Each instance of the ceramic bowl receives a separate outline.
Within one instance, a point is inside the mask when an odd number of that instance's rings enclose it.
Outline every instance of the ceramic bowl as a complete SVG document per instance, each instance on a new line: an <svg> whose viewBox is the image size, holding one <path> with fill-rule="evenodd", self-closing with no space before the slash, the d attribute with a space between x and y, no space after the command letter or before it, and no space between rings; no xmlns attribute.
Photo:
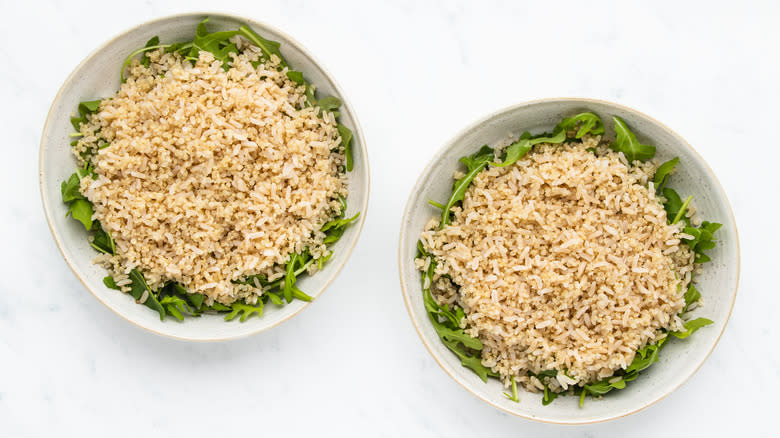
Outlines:
<svg viewBox="0 0 780 438"><path fill-rule="evenodd" d="M40 150L40 186L45 214L55 240L67 263L88 290L107 307L130 322L156 333L184 340L203 341L225 340L255 334L288 320L310 304L296 300L282 307L267 305L261 318L253 317L242 323L237 320L226 322L218 315L208 315L179 322L171 318L160 321L158 314L137 303L129 296L107 288L101 283L106 271L90 262L97 254L88 244L85 231L79 223L66 216L66 206L61 201L60 184L74 172L76 165L69 149L69 134L73 131L69 119L80 101L112 96L118 90L120 65L128 54L142 46L155 34L164 42L184 41L193 38L197 24L205 17L210 17L209 26L211 31L236 29L244 22L264 37L281 43L281 50L290 65L303 72L306 78L317 87L319 94L337 96L342 100L341 123L353 130L354 169L349 174L348 216L361 211L359 221L348 228L341 239L334 245L335 254L322 271L313 276L300 278L298 285L316 300L333 280L344 265L357 241L365 218L369 193L369 173L364 137L354 111L345 95L325 68L300 44L284 33L268 25L250 19L215 13L190 13L158 19L136 26L105 43L80 63L65 81L55 98L44 126Z"/></svg>
<svg viewBox="0 0 780 438"><path fill-rule="evenodd" d="M712 351L724 330L735 300L739 273L739 250L736 226L726 195L713 173L698 153L683 139L661 123L635 110L609 102L587 99L562 98L529 102L498 111L475 123L459 133L440 150L426 167L412 191L402 221L399 251L400 278L405 302L412 321L423 342L438 364L457 382L475 396L503 411L529 419L554 423L578 424L610 420L634 413L660 400L684 383L703 363ZM427 200L445 201L451 192L453 172L459 168L458 158L473 153L485 144L493 146L507 139L508 134L518 135L527 129L534 133L549 132L561 119L585 111L593 111L604 120L609 136L612 127L611 116L621 116L644 143L657 146L656 158L662 161L678 156L681 162L670 183L680 194L692 195L698 212L704 219L722 223L723 227L716 233L718 244L711 254L713 261L704 265L702 274L696 277L705 304L693 312L694 317L707 317L715 322L687 339L670 341L661 353L659 362L644 371L626 389L613 391L600 400L588 398L583 408L578 407L578 397L560 397L547 407L541 404L541 395L520 390L520 402L516 403L503 396L504 387L496 378L484 383L471 370L461 366L459 359L442 344L427 316L423 301L420 275L413 263L418 237L426 222L441 212L428 204Z"/></svg>

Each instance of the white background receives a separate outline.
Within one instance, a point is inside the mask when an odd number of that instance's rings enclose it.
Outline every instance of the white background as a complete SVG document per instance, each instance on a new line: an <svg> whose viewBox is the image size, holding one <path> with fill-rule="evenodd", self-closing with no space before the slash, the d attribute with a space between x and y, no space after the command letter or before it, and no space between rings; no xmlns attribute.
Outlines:
<svg viewBox="0 0 780 438"><path fill-rule="evenodd" d="M471 2L394 1L390 2L216 1L145 2L3 1L0 31L0 118L4 125L0 269L0 436L44 436L47 432L75 436L217 435L276 436L538 436L637 437L664 434L696 436L772 435L780 384L778 254L778 190L780 69L780 10L776 2L614 2L579 1L542 7L539 1ZM397 274L397 239L403 206L420 171L438 148L461 127L494 110L532 98L577 95L611 100L639 109L671 126L698 149L724 185L737 217L742 247L742 279L734 313L721 342L703 368L678 391L641 413L606 424L570 427L534 423L499 412L464 391L439 368L421 344L403 305ZM84 289L62 260L44 220L38 189L38 142L49 105L65 77L93 49L121 31L146 20L179 12L218 9L264 21L284 30L312 50L345 89L365 130L373 182L367 221L357 248L338 279L320 299L294 319L265 333L244 340L215 344L187 344L148 334L108 311Z"/></svg>

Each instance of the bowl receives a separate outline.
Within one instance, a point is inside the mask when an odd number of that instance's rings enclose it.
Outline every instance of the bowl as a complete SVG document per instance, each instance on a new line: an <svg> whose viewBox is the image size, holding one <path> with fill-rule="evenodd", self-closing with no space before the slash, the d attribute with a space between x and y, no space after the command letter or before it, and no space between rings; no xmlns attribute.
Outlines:
<svg viewBox="0 0 780 438"><path fill-rule="evenodd" d="M160 321L158 314L145 306L136 304L130 296L107 288L102 282L106 270L92 263L97 253L88 245L84 228L78 222L66 216L67 207L61 200L60 183L73 173L76 165L69 146L72 129L69 119L80 101L106 97L114 94L120 85L119 76L120 67L128 54L144 45L155 34L164 42L184 41L193 37L197 25L204 17L210 17L209 26L210 31L237 29L241 24L247 24L264 37L281 43L281 51L291 66L300 71L317 89L320 96L332 95L342 99L341 123L353 130L354 170L348 173L349 194L347 215L362 212L358 221L347 228L342 238L333 246L334 256L315 276L298 278L298 287L316 299L333 280L344 265L356 243L365 219L369 192L369 171L363 134L353 109L345 95L328 72L303 46L281 31L255 20L217 13L188 13L157 19L137 26L106 42L80 63L65 81L54 99L43 129L40 151L40 187L45 214L56 243L73 272L93 295L115 313L138 326L158 334L191 341L213 341L237 338L261 332L288 320L310 304L297 300L282 307L267 305L261 318L251 317L244 322L226 321L219 315L204 315L198 318L186 318L183 323L170 318Z"/></svg>
<svg viewBox="0 0 780 438"><path fill-rule="evenodd" d="M637 111L611 102L576 98L555 98L524 103L495 112L461 131L437 152L422 173L411 193L402 220L399 248L400 280L404 298L411 319L425 346L444 371L471 394L505 412L529 419L548 423L579 424L606 421L635 413L655 403L676 389L697 371L713 350L725 328L735 300L739 273L739 246L734 218L725 194L713 173L699 154L681 137L659 122ZM520 400L517 404L503 396L504 386L495 378L485 383L471 370L461 366L459 359L443 345L429 320L424 306L420 276L413 262L418 237L428 219L440 214L440 210L430 207L428 200L445 201L451 193L453 172L459 168L458 158L474 153L484 144L492 146L506 140L508 134L518 135L527 129L533 133L549 132L561 119L585 111L595 112L605 123L608 136L612 133L611 115L619 116L630 126L642 144L651 144L657 147L656 158L663 162L678 155L680 162L670 184L680 193L693 196L697 211L704 219L722 223L723 227L715 234L719 244L711 252L712 261L703 266L703 272L697 276L697 287L702 293L704 305L693 311L693 317L706 317L714 321L713 325L703 328L687 339L667 343L660 354L659 362L645 370L623 390L612 391L601 399L588 398L581 409L576 396L559 397L546 407L541 404L541 395L520 390Z"/></svg>

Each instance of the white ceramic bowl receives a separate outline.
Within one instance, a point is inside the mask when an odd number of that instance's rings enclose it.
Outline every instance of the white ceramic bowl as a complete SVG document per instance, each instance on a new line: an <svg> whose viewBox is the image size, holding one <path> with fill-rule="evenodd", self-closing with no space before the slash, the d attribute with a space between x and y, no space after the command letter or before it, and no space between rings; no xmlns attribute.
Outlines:
<svg viewBox="0 0 780 438"><path fill-rule="evenodd" d="M676 389L696 371L711 353L726 326L735 299L739 274L739 250L736 226L726 195L709 167L690 145L664 125L637 111L609 102L587 99L560 98L529 102L501 110L473 124L458 134L437 153L422 173L410 196L402 221L399 251L400 278L405 301L412 320L423 342L438 363L454 380L480 399L506 412L533 420L555 423L577 424L604 421L632 414L656 402ZM681 162L669 185L681 194L693 196L695 206L703 219L722 223L723 227L715 234L719 244L711 252L713 262L705 264L697 285L703 296L704 306L694 311L692 316L712 319L714 324L700 330L688 339L670 341L661 352L659 362L644 371L626 389L613 391L600 400L587 399L584 408L578 408L578 397L560 397L547 407L541 404L541 395L520 391L520 403L512 402L502 395L504 388L495 378L483 383L471 370L461 366L459 359L442 344L428 319L423 302L420 275L413 263L419 234L429 218L439 215L440 211L428 205L428 199L445 201L451 192L453 172L459 167L458 158L475 152L482 144L494 145L512 133L518 135L526 130L536 133L550 131L561 119L585 111L593 111L604 120L609 135L612 127L611 116L621 116L644 143L657 146L656 158L664 161L678 155Z"/></svg>
<svg viewBox="0 0 780 438"><path fill-rule="evenodd" d="M339 97L343 103L340 122L353 130L354 169L349 174L348 216L361 211L360 219L347 229L342 238L334 245L335 254L322 271L311 277L302 277L298 283L300 288L316 299L336 276L345 263L356 243L365 219L369 192L369 171L364 137L355 114L347 98L330 75L313 56L296 41L277 29L253 20L216 13L188 13L154 20L132 28L104 44L81 62L66 80L54 100L43 130L40 151L40 185L45 214L56 242L69 266L90 292L107 307L134 324L159 334L185 340L202 341L226 340L258 333L291 318L309 304L296 300L282 307L267 305L261 318L253 317L242 323L237 320L226 322L220 315L207 315L197 318L187 318L183 323L169 317L161 322L158 314L145 306L136 304L130 296L106 288L101 281L106 271L90 262L97 254L88 244L85 231L79 223L65 215L67 208L61 201L60 184L74 172L76 165L70 151L70 134L73 130L68 117L75 112L80 101L109 97L118 90L120 65L128 54L144 45L149 38L157 34L163 43L191 40L200 21L208 15L210 31L237 29L244 22L264 37L281 43L281 52L292 67L302 72L309 81L317 86L318 96L332 95Z"/></svg>

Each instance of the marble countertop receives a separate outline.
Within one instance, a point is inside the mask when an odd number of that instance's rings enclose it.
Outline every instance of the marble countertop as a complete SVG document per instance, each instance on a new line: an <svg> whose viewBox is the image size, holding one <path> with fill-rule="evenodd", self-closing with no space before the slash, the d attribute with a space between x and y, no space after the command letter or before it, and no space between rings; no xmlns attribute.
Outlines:
<svg viewBox="0 0 780 438"><path fill-rule="evenodd" d="M780 152L775 140L780 94L780 6L775 2L671 2L567 2L548 7L540 2L498 1L472 2L456 1L185 1L124 3L45 0L4 4L0 76L6 157L1 175L5 202L0 218L3 250L0 254L0 436L172 436L228 435L307 436L525 436L642 437L672 431L678 436L769 436L780 384L780 329L773 323L780 305L777 275L778 163ZM580 96L607 99L639 109L666 123L692 143L714 170L732 202L740 230L743 266L740 289L731 322L709 361L683 387L659 403L635 415L609 423L570 427L541 424L509 416L477 400L451 380L430 357L412 327L401 297L396 260L401 211L414 182L431 155L460 128L491 111L525 100L555 96ZM38 144L47 109L66 75L97 45L139 22L183 11L218 9L255 18L281 28L312 50L343 86L365 128L373 180L368 220L356 249L341 275L317 302L291 321L255 337L227 343L189 344L152 335L120 319L91 296L64 263L44 221L38 186Z"/></svg>

